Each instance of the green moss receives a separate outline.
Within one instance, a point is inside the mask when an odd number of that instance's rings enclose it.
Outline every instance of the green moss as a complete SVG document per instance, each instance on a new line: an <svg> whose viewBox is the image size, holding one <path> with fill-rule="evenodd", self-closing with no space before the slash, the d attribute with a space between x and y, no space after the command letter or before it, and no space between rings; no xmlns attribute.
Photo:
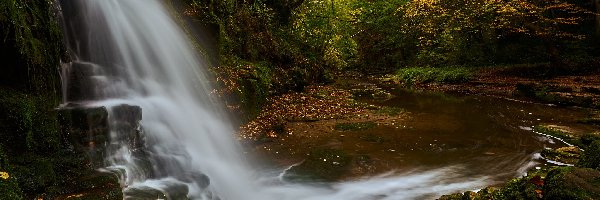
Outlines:
<svg viewBox="0 0 600 200"><path fill-rule="evenodd" d="M496 199L508 199L523 200L528 199L535 200L537 199L535 191L534 191L536 187L533 183L529 182L527 178L519 178L511 180L507 183L500 189L492 195Z"/></svg>
<svg viewBox="0 0 600 200"><path fill-rule="evenodd" d="M401 69L396 72L396 78L406 84L410 85L415 84L435 82L438 83L458 83L467 82L472 79L472 70L467 68L440 68L418 67L412 67L410 68L405 68Z"/></svg>
<svg viewBox="0 0 600 200"><path fill-rule="evenodd" d="M598 134L588 133L580 137L581 144L582 144L584 148L586 148L590 145L595 141L600 140L600 136Z"/></svg>
<svg viewBox="0 0 600 200"><path fill-rule="evenodd" d="M270 67L265 63L258 63L258 64L240 61L236 61L235 64L237 67L240 74L237 80L235 80L239 85L237 93L240 103L242 109L246 114L247 119L252 119L258 115L268 96L271 88L271 74Z"/></svg>
<svg viewBox="0 0 600 200"><path fill-rule="evenodd" d="M600 171L585 168L563 167L552 170L549 172L545 180L544 191L544 199L565 199L581 200L592 199L600 199Z"/></svg>
<svg viewBox="0 0 600 200"><path fill-rule="evenodd" d="M335 130L342 131L357 131L371 129L375 127L377 125L373 122L370 121L366 122L362 122L342 123L337 123L335 126Z"/></svg>
<svg viewBox="0 0 600 200"><path fill-rule="evenodd" d="M579 161L580 155L577 153L569 151L565 151L559 148L560 149L544 149L541 153L542 156L547 159L564 163L569 164L575 164Z"/></svg>
<svg viewBox="0 0 600 200"><path fill-rule="evenodd" d="M9 177L6 179L0 178L0 200L18 200L23 199L24 196L14 175L14 172L10 166L9 168L8 157L4 152L2 145L0 143L0 172L7 173Z"/></svg>
<svg viewBox="0 0 600 200"><path fill-rule="evenodd" d="M587 147L583 153L579 162L578 161L578 166L583 167L596 169L600 169L600 140L595 140Z"/></svg>
<svg viewBox="0 0 600 200"><path fill-rule="evenodd" d="M4 80L0 81L5 83L41 93L57 95L56 89L59 83L57 71L60 59L65 56L64 45L63 47L61 29L55 16L52 5L52 1L46 0L35 1L5 0L0 3L0 24L3 28L0 33L3 39L1 42L0 51L8 59L4 60L5 65L13 68L0 75Z"/></svg>

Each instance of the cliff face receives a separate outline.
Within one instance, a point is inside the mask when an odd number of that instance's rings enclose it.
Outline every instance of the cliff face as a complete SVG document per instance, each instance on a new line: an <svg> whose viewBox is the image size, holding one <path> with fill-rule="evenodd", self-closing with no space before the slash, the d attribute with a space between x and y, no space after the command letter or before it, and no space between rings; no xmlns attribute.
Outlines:
<svg viewBox="0 0 600 200"><path fill-rule="evenodd" d="M1 66L0 81L0 172L2 176L0 180L0 199L12 199L55 198L65 194L76 193L78 189L67 185L76 180L89 186L75 186L78 187L88 187L96 185L108 185L116 187L114 194L118 196L120 191L116 177L95 172L85 154L74 146L71 141L61 133L56 109L61 98L60 89L60 61L69 60L65 48L57 14L60 10L57 2L50 0L2 0L0 4L0 43Z"/></svg>

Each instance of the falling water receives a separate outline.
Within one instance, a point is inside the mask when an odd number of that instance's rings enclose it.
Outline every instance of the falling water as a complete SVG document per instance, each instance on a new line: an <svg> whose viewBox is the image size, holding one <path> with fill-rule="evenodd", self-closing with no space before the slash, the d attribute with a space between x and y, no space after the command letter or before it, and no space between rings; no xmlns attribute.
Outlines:
<svg viewBox="0 0 600 200"><path fill-rule="evenodd" d="M122 182L125 189L148 187L169 191L169 185L185 185L189 190L188 196L193 199L263 200L268 199L395 199L434 198L441 194L480 187L488 184L486 177L467 179L457 174L464 169L458 166L426 171L416 171L400 174L389 174L345 183L312 185L287 183L273 175L267 175L251 167L233 137L234 130L219 110L220 104L209 96L210 86L206 66L191 47L186 36L159 0L63 0L62 4L68 45L76 60L64 66L67 73L77 67L89 81L77 86L80 94L66 94L66 101L105 106L111 111L115 106L127 104L141 107L143 115L139 130L144 137L147 160L141 157L120 140L115 113L110 114L112 137L105 169L123 173ZM202 174L209 178L210 184L206 187L207 181ZM64 84L72 83L66 76ZM65 92L70 91L66 85Z"/></svg>

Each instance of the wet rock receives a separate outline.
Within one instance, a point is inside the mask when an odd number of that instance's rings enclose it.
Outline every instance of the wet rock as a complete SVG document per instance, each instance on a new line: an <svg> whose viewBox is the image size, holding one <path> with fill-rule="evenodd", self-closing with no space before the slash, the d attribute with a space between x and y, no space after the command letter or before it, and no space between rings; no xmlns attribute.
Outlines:
<svg viewBox="0 0 600 200"><path fill-rule="evenodd" d="M198 172L192 172L186 177L185 181L189 183L194 182L202 189L203 189L207 188L210 184L210 180L208 176L202 173Z"/></svg>
<svg viewBox="0 0 600 200"><path fill-rule="evenodd" d="M71 183L71 185L66 188L69 192L60 192L64 194L54 198L58 200L67 199L123 199L123 194L117 177L114 173L106 172L95 171L85 175L77 179Z"/></svg>
<svg viewBox="0 0 600 200"><path fill-rule="evenodd" d="M93 166L98 167L103 166L103 161L105 157L105 147L109 141L110 137L109 132L108 117L108 113L105 107L66 107L59 110L59 121L61 126L63 142L68 144L65 146L73 146L78 150L85 152L89 157L89 159Z"/></svg>
<svg viewBox="0 0 600 200"><path fill-rule="evenodd" d="M66 101L73 102L91 100L97 99L101 96L100 91L101 91L100 87L105 84L100 75L102 75L101 71L100 66L91 63L79 62L72 62L63 67L65 68L63 76L65 76L66 80L64 80L67 87L66 96Z"/></svg>
<svg viewBox="0 0 600 200"><path fill-rule="evenodd" d="M563 167L550 171L545 180L546 185L544 187L544 199L554 200L565 199L600 199L600 171L587 168L583 168Z"/></svg>
<svg viewBox="0 0 600 200"><path fill-rule="evenodd" d="M174 182L164 182L160 188L155 188L147 186L142 186L130 187L124 190L124 200L154 200L158 199L177 200L184 200L188 199L189 187L185 184Z"/></svg>
<svg viewBox="0 0 600 200"><path fill-rule="evenodd" d="M570 146L572 147L563 147L556 149L544 149L541 153L542 156L547 159L567 164L576 164L579 160L581 152L579 148L574 146Z"/></svg>
<svg viewBox="0 0 600 200"><path fill-rule="evenodd" d="M144 140L142 136L142 130L140 122L142 119L142 109L138 106L127 105L119 105L111 108L112 126L112 130L116 132L116 136L115 140L120 141L127 141L130 148L134 151L142 149L144 145Z"/></svg>

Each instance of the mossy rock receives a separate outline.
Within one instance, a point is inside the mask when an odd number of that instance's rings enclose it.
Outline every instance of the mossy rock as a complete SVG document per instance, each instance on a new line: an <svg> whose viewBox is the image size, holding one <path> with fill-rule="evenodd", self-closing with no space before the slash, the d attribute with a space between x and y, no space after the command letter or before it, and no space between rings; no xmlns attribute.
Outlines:
<svg viewBox="0 0 600 200"><path fill-rule="evenodd" d="M352 157L342 150L334 149L318 149L310 152L309 156L300 164L291 168L286 175L286 178L295 181L306 181L304 180L312 181L316 180L323 181L335 181L342 177L350 168Z"/></svg>
<svg viewBox="0 0 600 200"><path fill-rule="evenodd" d="M587 133L589 134L584 134L584 135L580 137L581 144L585 147L589 146L590 145L595 141L600 140L600 135L597 133Z"/></svg>
<svg viewBox="0 0 600 200"><path fill-rule="evenodd" d="M579 160L581 152L577 147L572 146L570 147L563 147L556 149L544 149L541 153L542 156L547 159L560 162L562 163L571 164L576 164Z"/></svg>
<svg viewBox="0 0 600 200"><path fill-rule="evenodd" d="M0 173L4 173L0 175L6 177L0 177L0 200L20 200L25 198L20 188L18 183L15 178L13 172L14 172L11 167L9 167L8 159L3 149L2 145L0 145Z"/></svg>
<svg viewBox="0 0 600 200"><path fill-rule="evenodd" d="M544 191L544 199L553 200L557 200L568 199L577 200L600 199L600 171L592 169L586 168L562 167L564 168L558 168L549 172L545 180Z"/></svg>
<svg viewBox="0 0 600 200"><path fill-rule="evenodd" d="M578 161L578 166L581 167L596 169L600 169L600 140L595 140L587 147L583 153L579 162Z"/></svg>

